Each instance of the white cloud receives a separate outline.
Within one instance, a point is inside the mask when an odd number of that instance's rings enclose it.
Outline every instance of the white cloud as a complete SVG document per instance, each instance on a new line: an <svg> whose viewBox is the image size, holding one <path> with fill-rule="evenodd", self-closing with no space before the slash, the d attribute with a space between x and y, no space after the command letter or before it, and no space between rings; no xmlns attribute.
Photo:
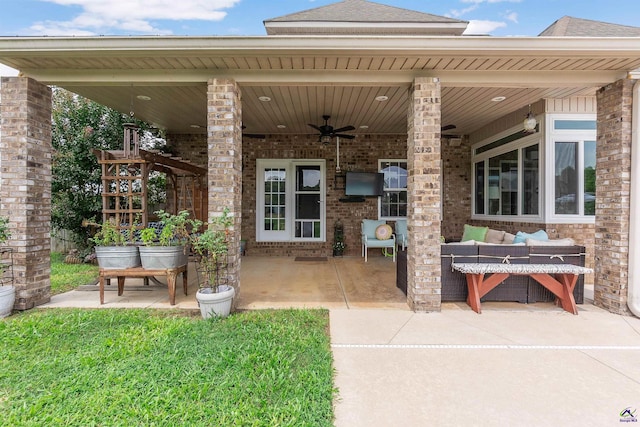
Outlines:
<svg viewBox="0 0 640 427"><path fill-rule="evenodd" d="M484 35L489 34L493 31L498 28L506 27L508 25L506 23L502 22L483 20L470 20L468 25L465 31L464 30L464 35Z"/></svg>
<svg viewBox="0 0 640 427"><path fill-rule="evenodd" d="M234 6L241 0L42 0L64 6L79 7L83 12L68 21L45 21L34 24L31 29L34 33L44 35L89 35L111 33L122 31L130 33L163 34L171 33L158 28L150 21L157 20L171 20L175 21L186 20L220 21L227 15L223 10Z"/></svg>
<svg viewBox="0 0 640 427"><path fill-rule="evenodd" d="M505 19L506 19L514 23L518 23L518 13L514 12L509 12L504 15Z"/></svg>
<svg viewBox="0 0 640 427"><path fill-rule="evenodd" d="M0 64L0 76L6 77L13 76L17 76L18 74L18 70L12 68L2 64Z"/></svg>
<svg viewBox="0 0 640 427"><path fill-rule="evenodd" d="M473 6L463 9L454 9L449 12L449 15L452 17L457 18L462 16L475 10L480 6L476 5L473 5Z"/></svg>

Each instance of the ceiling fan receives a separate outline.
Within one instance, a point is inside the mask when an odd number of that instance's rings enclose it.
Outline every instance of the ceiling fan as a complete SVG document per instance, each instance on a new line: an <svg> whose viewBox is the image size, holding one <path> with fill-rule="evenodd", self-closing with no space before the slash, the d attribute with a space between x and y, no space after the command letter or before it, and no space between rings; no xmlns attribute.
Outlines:
<svg viewBox="0 0 640 427"><path fill-rule="evenodd" d="M355 127L350 125L346 126L336 129L332 126L328 125L329 115L323 115L324 124L320 126L312 124L307 124L311 127L315 129L320 132L319 138L319 142L325 143L329 143L333 137L338 137L348 139L353 139L356 137L354 135L344 134L340 132L343 132L355 130Z"/></svg>

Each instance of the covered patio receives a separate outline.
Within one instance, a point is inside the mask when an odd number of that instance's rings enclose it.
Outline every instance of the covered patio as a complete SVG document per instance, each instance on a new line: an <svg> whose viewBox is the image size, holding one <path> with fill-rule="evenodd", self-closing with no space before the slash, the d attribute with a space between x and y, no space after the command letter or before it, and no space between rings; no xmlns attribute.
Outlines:
<svg viewBox="0 0 640 427"><path fill-rule="evenodd" d="M236 309L294 308L369 308L409 310L405 294L395 286L395 266L390 258L372 256L366 265L360 257L333 257L297 260L293 257L245 256L242 261L241 280L242 288L236 301ZM190 261L188 273L188 295L184 295L180 285L176 292L176 306L170 305L165 278L159 278L160 284L153 281L146 287L142 279L126 278L123 295L118 297L115 279L105 290L105 304L100 304L97 284L87 284L69 293L53 296L51 302L43 307L90 307L94 308L143 307L153 308L198 309L195 294L197 290L197 277L194 263Z"/></svg>
<svg viewBox="0 0 640 427"><path fill-rule="evenodd" d="M280 308L373 309L410 311L404 293L395 286L396 280L395 268L390 258L373 255L366 266L360 257L329 257L325 260L308 260L296 261L294 257L279 257L249 256L243 257L241 276L242 289L236 301L236 310ZM171 306L165 280L145 286L142 279L127 279L123 295L118 297L115 281L105 290L105 304L100 304L97 283L80 286L77 290L54 296L43 308L81 307L86 308L148 308L190 310L199 310L196 299L197 283L195 265L190 261L189 268L188 295L184 295L180 286L176 293L176 305ZM484 312L508 311L521 312L538 311L563 314L563 309L552 302L540 302L533 304L522 304L515 302L483 302ZM464 301L443 303L443 311L473 311ZM581 312L593 305L593 286L585 286L585 302L577 307Z"/></svg>

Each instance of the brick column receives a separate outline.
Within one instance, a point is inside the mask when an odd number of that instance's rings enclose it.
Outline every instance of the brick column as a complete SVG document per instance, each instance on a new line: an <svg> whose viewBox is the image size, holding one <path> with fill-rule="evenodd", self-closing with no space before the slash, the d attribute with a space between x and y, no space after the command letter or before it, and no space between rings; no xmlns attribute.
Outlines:
<svg viewBox="0 0 640 427"><path fill-rule="evenodd" d="M10 217L10 230L12 235L8 243L14 250L14 284L16 288L16 300L14 309L25 310L50 301L50 238L51 216L51 90L46 86L32 79L20 77L4 77L2 81L1 88L2 102L0 108L0 116L2 120L0 146L1 183L0 188L0 215Z"/></svg>
<svg viewBox="0 0 640 427"><path fill-rule="evenodd" d="M440 138L441 112L440 84L438 78L416 78L410 92L408 119L408 194L409 204L408 211L409 245L407 254L408 302L413 311L441 311L441 273L440 246L441 224L441 194L440 184L441 162Z"/></svg>
<svg viewBox="0 0 640 427"><path fill-rule="evenodd" d="M238 293L240 289L240 279L239 275L241 259L239 253L241 234L242 170L241 90L235 81L230 79L211 79L208 83L208 203L209 217L221 215L225 207L229 208L230 214L234 216L234 223L231 235L231 245L229 249L229 278Z"/></svg>
<svg viewBox="0 0 640 427"><path fill-rule="evenodd" d="M595 259L594 304L614 313L623 314L629 313L627 306L630 197L632 100L633 80L620 80L598 90L597 96L597 110L596 186L597 194L595 232Z"/></svg>

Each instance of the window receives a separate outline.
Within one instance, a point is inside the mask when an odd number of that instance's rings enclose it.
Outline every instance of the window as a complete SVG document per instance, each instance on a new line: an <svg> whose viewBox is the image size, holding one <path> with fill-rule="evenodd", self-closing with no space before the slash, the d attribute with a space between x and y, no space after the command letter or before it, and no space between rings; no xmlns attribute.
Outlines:
<svg viewBox="0 0 640 427"><path fill-rule="evenodd" d="M540 168L539 143L540 137L535 135L526 135L518 140L511 141L507 144L501 144L491 150L475 149L474 153L480 153L473 158L474 188L474 206L473 211L475 216L505 216L514 217L518 216L539 217L540 196L538 191L540 184ZM492 143L487 145L496 145Z"/></svg>
<svg viewBox="0 0 640 427"><path fill-rule="evenodd" d="M549 214L553 220L562 221L579 221L581 217L592 221L595 214L595 204L596 190L595 186L596 148L596 122L592 116L566 116L558 115L550 117L551 133L549 140L552 154L550 171L553 175L549 177Z"/></svg>
<svg viewBox="0 0 640 427"><path fill-rule="evenodd" d="M554 145L555 151L554 209L555 215L580 215L591 216L595 215L595 151L596 145L595 141L575 141L571 142L561 141L555 141Z"/></svg>
<svg viewBox="0 0 640 427"><path fill-rule="evenodd" d="M383 196L380 197L379 208L379 215L380 219L406 218L407 214L407 205L408 201L407 190L407 179L408 175L407 168L407 160L400 160L386 159L384 160L379 160L379 171L384 174L384 187Z"/></svg>
<svg viewBox="0 0 640 427"><path fill-rule="evenodd" d="M479 219L558 223L588 223L594 221L596 190L595 186L596 164L596 123L594 114L547 114L540 131L533 134L523 134L516 126L473 147L472 151L473 197L472 218Z"/></svg>
<svg viewBox="0 0 640 427"><path fill-rule="evenodd" d="M259 159L257 163L257 196L256 231L257 241L325 241L325 210L324 205L325 171L325 160L267 160Z"/></svg>

